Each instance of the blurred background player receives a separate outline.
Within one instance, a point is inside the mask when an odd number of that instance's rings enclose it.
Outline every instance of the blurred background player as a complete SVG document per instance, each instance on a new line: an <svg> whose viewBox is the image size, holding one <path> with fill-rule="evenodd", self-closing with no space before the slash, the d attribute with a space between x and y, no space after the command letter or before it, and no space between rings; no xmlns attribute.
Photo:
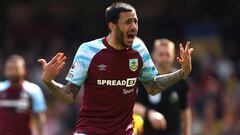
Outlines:
<svg viewBox="0 0 240 135"><path fill-rule="evenodd" d="M36 127L39 134L37 135L46 135L45 131L46 119L45 113L46 107L43 93L39 86L35 84L28 81L24 80L26 73L25 62L24 58L18 55L12 55L7 59L4 71L5 78L8 80L0 82L0 135L31 135L31 115L35 118Z"/></svg>
<svg viewBox="0 0 240 135"><path fill-rule="evenodd" d="M191 135L191 113L187 103L188 92L189 90L188 85L186 80L182 80L177 83L169 88L165 91L154 96L148 95L143 86L139 86L137 101L134 108L134 112L141 115L145 117L144 126L144 135L179 135L183 132L183 135ZM175 58L175 46L173 42L167 39L156 39L154 45L153 51L152 53L152 57L159 74L165 74L175 71L173 65ZM181 125L183 121L183 130L181 129Z"/></svg>

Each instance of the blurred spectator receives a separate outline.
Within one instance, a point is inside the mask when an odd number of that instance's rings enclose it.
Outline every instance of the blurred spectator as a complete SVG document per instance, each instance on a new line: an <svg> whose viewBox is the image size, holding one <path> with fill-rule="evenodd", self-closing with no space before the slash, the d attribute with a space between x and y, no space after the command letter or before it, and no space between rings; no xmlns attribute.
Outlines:
<svg viewBox="0 0 240 135"><path fill-rule="evenodd" d="M38 135L46 135L46 114L45 116L46 106L44 96L40 87L32 82L25 80L26 70L25 65L25 61L23 57L18 55L11 55L7 60L5 64L4 71L4 75L7 80L0 82L0 135L13 135L17 134L32 135L34 128L36 132L37 130ZM35 120L33 126L31 126L31 120Z"/></svg>
<svg viewBox="0 0 240 135"><path fill-rule="evenodd" d="M181 135L179 134L187 135L191 135L191 111L188 104L189 90L188 82L185 80L181 80L161 93L157 94L153 96L147 94L147 92L143 86L139 85L138 89L138 93L136 102L134 106L134 113L139 114L144 118L144 130L143 135L159 135L157 134L166 135ZM155 39L153 50L151 54L153 61L158 71L158 74L163 75L161 74L166 74L175 70L173 66L175 59L175 44L171 41L167 39Z"/></svg>

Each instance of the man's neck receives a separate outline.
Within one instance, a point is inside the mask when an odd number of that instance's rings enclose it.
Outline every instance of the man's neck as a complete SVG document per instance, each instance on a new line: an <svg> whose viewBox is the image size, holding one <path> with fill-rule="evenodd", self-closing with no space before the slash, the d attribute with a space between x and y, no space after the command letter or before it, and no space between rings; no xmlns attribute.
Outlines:
<svg viewBox="0 0 240 135"><path fill-rule="evenodd" d="M117 42L117 41L113 34L109 34L106 39L107 39L108 44L112 47L117 50L121 50L125 49L125 45L124 47L121 43Z"/></svg>
<svg viewBox="0 0 240 135"><path fill-rule="evenodd" d="M20 87L23 82L23 80L18 80L20 81L9 81L11 82L11 86L14 87Z"/></svg>
<svg viewBox="0 0 240 135"><path fill-rule="evenodd" d="M162 75L162 74L166 74L170 72L172 71L170 71L171 67L167 68L165 67L157 66L158 73Z"/></svg>

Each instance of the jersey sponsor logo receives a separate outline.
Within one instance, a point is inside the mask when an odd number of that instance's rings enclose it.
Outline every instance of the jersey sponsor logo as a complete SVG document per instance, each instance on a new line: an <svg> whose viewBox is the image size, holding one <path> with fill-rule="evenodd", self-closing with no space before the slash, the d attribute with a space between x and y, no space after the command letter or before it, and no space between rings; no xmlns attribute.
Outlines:
<svg viewBox="0 0 240 135"><path fill-rule="evenodd" d="M17 112L22 113L20 112L25 112L28 108L29 110L30 105L29 98L30 98L28 94L25 92L21 92L20 99L14 100L10 100L4 99L6 100L0 100L0 107L7 108L15 108Z"/></svg>
<svg viewBox="0 0 240 135"><path fill-rule="evenodd" d="M138 78L128 78L125 80L97 80L97 84L103 86L122 86L131 87L135 86L137 79Z"/></svg>
<svg viewBox="0 0 240 135"><path fill-rule="evenodd" d="M123 89L123 94L126 95L134 92L135 91L134 88L130 88L132 89Z"/></svg>
<svg viewBox="0 0 240 135"><path fill-rule="evenodd" d="M107 66L103 64L99 64L101 65L98 65L99 70L102 71L106 70L106 68Z"/></svg>
<svg viewBox="0 0 240 135"><path fill-rule="evenodd" d="M134 59L129 59L129 67L131 70L131 71L135 72L138 68L138 59L136 58Z"/></svg>

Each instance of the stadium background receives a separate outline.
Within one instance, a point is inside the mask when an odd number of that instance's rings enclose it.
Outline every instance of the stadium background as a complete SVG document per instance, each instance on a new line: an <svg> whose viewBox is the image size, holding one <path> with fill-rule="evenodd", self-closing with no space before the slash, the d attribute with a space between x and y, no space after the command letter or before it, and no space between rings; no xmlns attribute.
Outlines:
<svg viewBox="0 0 240 135"><path fill-rule="evenodd" d="M235 133L240 134L240 71L240 49L239 45L240 41L239 35L240 25L240 1L232 0L148 0L125 0L136 7L139 20L139 32L138 36L144 40L150 50L155 38L168 38L174 41L176 44L190 40L195 50L193 58L193 71L189 78L191 89L190 104L192 109L193 117L192 127L193 129L193 135L232 135ZM3 73L3 68L5 60L9 55L15 53L23 55L27 59L28 79L37 83L42 86L47 99L48 107L47 115L48 121L48 131L49 135L65 135L70 133L74 126L79 106L79 102L72 105L65 105L54 98L46 90L40 79L41 73L40 65L35 61L41 57L49 59L60 50L68 56L67 64L57 80L63 82L71 63L73 57L80 43L104 36L107 34L104 16L105 8L115 1L109 0L90 0L86 1L78 0L8 0L1 0L0 5L0 80L4 80Z"/></svg>

